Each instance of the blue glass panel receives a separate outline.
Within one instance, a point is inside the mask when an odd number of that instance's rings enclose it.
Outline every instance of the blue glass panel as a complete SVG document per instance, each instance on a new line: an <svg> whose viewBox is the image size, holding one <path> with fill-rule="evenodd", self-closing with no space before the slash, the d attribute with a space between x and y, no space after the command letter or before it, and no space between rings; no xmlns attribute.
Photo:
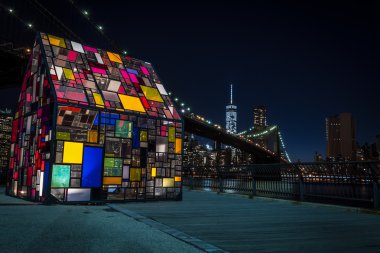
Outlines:
<svg viewBox="0 0 380 253"><path fill-rule="evenodd" d="M84 147L83 163L82 178L82 187L100 187L101 185L101 175L103 162L102 161L103 154L103 150L102 148L92 147Z"/></svg>
<svg viewBox="0 0 380 253"><path fill-rule="evenodd" d="M138 75L138 74L137 70L127 68L127 70L130 74L131 73Z"/></svg>
<svg viewBox="0 0 380 253"><path fill-rule="evenodd" d="M99 113L97 113L94 120L94 125L98 125L99 119Z"/></svg>
<svg viewBox="0 0 380 253"><path fill-rule="evenodd" d="M45 160L44 171L44 177L43 192L44 196L47 196L48 185L47 182L49 182L49 178L50 166L50 162Z"/></svg>
<svg viewBox="0 0 380 253"><path fill-rule="evenodd" d="M140 148L140 133L139 128L135 127L133 128L132 137L132 147L135 148Z"/></svg>

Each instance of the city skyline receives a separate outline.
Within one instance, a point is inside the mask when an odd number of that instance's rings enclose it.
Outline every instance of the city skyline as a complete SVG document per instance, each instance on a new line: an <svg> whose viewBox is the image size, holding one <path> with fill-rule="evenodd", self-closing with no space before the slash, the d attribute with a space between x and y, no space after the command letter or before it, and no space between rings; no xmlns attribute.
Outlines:
<svg viewBox="0 0 380 253"><path fill-rule="evenodd" d="M283 3L270 2L255 2L248 6L238 2L234 5L206 3L193 1L183 3L165 2L160 4L149 1L145 3L133 3L111 6L113 18L106 12L102 11L103 5L99 2L93 2L90 6L83 2L78 2L78 8L88 10L91 20L101 25L104 32L131 55L154 64L168 90L191 106L192 111L205 116L214 122L224 125L225 109L228 99L225 91L231 82L236 86L235 103L239 110L238 131L252 127L252 105L265 104L268 109L268 124L278 124L291 157L295 160L311 161L316 150L325 156L325 117L346 111L352 113L357 122L357 140L361 143L374 141L376 135L380 133L380 119L373 116L372 108L377 107L377 96L380 92L379 81L380 36L374 32L380 23L378 15L379 6L375 3L339 2L302 2L294 1ZM88 27L80 13L56 12L67 9L67 3L47 3L46 7L78 34L95 47L104 47L105 40ZM1 106L16 105L19 83L16 88L2 89ZM33 28L57 34L52 28L39 23L35 17ZM33 20L32 15L27 12L23 15L24 21ZM6 18L7 13L2 13L3 25L11 24ZM124 19L124 9L128 9L128 25ZM29 46L34 38L34 32L30 31ZM141 10L145 13L143 21L140 17ZM125 25L120 32L121 23Z"/></svg>

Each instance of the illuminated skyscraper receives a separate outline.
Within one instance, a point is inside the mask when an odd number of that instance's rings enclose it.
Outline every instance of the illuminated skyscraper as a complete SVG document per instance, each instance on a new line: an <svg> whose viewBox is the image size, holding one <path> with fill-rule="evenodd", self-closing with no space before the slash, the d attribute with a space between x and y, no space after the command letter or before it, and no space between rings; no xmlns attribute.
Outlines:
<svg viewBox="0 0 380 253"><path fill-rule="evenodd" d="M232 133L236 133L237 131L237 106L235 105L233 105L233 86L231 83L230 90L230 104L226 106L226 128L227 132Z"/></svg>
<svg viewBox="0 0 380 253"><path fill-rule="evenodd" d="M254 123L253 125L255 130L260 130L266 127L267 125L267 119L266 112L267 110L265 106L255 106L254 109Z"/></svg>
<svg viewBox="0 0 380 253"><path fill-rule="evenodd" d="M339 115L331 116L326 118L326 131L327 147L326 156L331 159L355 160L355 144L356 140L355 135L355 123L353 118L350 113L340 113Z"/></svg>
<svg viewBox="0 0 380 253"><path fill-rule="evenodd" d="M10 110L6 109L4 110L0 110L0 183L5 183L6 179L6 175L8 170L9 164L10 147L11 143L10 144L11 139L12 123L13 118Z"/></svg>

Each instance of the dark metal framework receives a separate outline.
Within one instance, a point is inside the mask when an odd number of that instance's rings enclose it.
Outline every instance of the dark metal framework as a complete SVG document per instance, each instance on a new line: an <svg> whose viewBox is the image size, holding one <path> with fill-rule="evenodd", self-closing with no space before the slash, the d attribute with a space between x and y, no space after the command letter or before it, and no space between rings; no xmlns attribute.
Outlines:
<svg viewBox="0 0 380 253"><path fill-rule="evenodd" d="M188 186L192 189L201 189L222 192L245 194L252 196L260 196L304 201L328 203L380 209L379 182L380 184L380 161L371 161L369 162L346 162L324 163L302 163L280 164L258 164L245 166L227 167L188 167L184 168L184 185Z"/></svg>

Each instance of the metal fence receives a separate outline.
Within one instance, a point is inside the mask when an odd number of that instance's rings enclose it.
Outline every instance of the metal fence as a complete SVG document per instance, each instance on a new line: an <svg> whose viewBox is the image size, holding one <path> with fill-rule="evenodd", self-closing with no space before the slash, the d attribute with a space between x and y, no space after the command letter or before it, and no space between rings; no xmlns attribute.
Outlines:
<svg viewBox="0 0 380 253"><path fill-rule="evenodd" d="M191 189L198 189L222 192L245 194L252 196L260 196L305 201L328 203L379 209L380 205L379 181L380 177L380 161L372 161L368 162L340 162L318 163L264 164L241 166L197 167L184 167L183 178L183 183Z"/></svg>

